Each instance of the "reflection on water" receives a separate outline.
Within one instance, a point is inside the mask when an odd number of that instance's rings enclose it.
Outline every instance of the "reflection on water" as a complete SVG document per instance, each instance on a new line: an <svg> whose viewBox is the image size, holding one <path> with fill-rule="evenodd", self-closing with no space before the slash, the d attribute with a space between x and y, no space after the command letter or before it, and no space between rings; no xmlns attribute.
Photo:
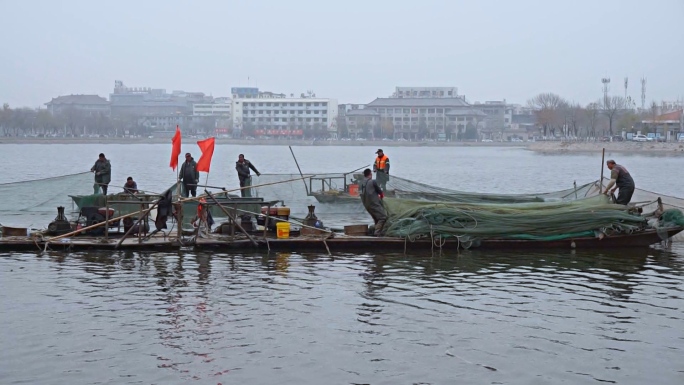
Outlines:
<svg viewBox="0 0 684 385"><path fill-rule="evenodd" d="M94 252L90 253L6 254L1 256L0 305L3 309L0 368L1 383L184 383L195 379L203 383L447 383L529 383L602 381L628 384L677 383L682 379L681 357L684 346L682 299L684 264L682 244L675 244L672 250L653 249L600 254L579 252L511 254L472 251L449 255L332 255L283 253L234 255L187 252L176 253Z"/></svg>

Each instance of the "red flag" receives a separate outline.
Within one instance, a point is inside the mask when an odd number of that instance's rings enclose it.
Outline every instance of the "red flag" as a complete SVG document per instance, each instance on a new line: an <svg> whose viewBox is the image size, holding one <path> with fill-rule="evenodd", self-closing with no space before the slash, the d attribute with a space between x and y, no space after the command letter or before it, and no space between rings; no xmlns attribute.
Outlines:
<svg viewBox="0 0 684 385"><path fill-rule="evenodd" d="M202 153L201 157L197 163L196 169L199 173L199 171L210 172L210 167L211 159L213 155L215 142L215 138L213 137L207 139L199 141L197 143Z"/></svg>
<svg viewBox="0 0 684 385"><path fill-rule="evenodd" d="M172 142L172 151L170 163L170 167L174 170L178 167L178 158L181 152L181 132L178 125L176 131L173 137Z"/></svg>

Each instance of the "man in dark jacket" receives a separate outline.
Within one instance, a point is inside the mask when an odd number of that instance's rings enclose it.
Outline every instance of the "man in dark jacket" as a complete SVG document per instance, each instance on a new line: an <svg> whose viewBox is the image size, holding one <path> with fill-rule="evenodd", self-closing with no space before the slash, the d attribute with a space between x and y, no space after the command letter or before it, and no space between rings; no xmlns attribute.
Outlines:
<svg viewBox="0 0 684 385"><path fill-rule="evenodd" d="M138 188L137 184L130 175L127 179L126 183L124 184L123 189L125 193L133 194L137 194L138 192Z"/></svg>
<svg viewBox="0 0 684 385"><path fill-rule="evenodd" d="M606 187L605 194L614 194L617 189L619 189L619 193L615 203L619 204L626 205L630 202L635 189L635 182L626 168L622 165L616 164L614 160L608 160L606 164L611 173L610 181ZM615 187L611 189L615 184Z"/></svg>
<svg viewBox="0 0 684 385"><path fill-rule="evenodd" d="M185 161L182 165L180 169L180 178L183 187L182 192L182 197L188 197L190 193L194 198L196 195L196 191L199 180L199 173L197 170L197 165L190 153L185 153Z"/></svg>
<svg viewBox="0 0 684 385"><path fill-rule="evenodd" d="M90 171L95 173L95 182L93 186L94 188L94 194L98 194L101 188L104 195L107 195L108 184L110 183L111 179L111 166L110 162L103 153L100 153L98 159L93 166Z"/></svg>
<svg viewBox="0 0 684 385"><path fill-rule="evenodd" d="M239 158L236 164L236 169L238 174L241 190L241 197L251 197L251 188L244 188L251 186L252 182L250 173L250 169L254 171L259 177L260 175L259 171L255 167L249 160L245 159L243 154L239 154Z"/></svg>
<svg viewBox="0 0 684 385"><path fill-rule="evenodd" d="M364 206L374 220L375 226L374 234L377 236L381 235L384 226L387 219L387 214L381 200L384 198L384 193L377 183L372 177L372 173L370 169L365 169L364 174L365 180L362 185L361 199Z"/></svg>

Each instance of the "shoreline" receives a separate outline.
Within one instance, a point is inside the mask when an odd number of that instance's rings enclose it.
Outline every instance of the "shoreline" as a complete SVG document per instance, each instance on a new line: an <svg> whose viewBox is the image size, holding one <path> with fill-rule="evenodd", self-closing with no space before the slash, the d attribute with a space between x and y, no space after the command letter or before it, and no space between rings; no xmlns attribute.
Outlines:
<svg viewBox="0 0 684 385"><path fill-rule="evenodd" d="M528 144L527 150L539 153L546 154L593 153L601 152L604 148L607 152L618 153L645 154L653 155L684 156L684 143L680 142L659 143L657 142L634 142L626 141L624 142L536 142Z"/></svg>
<svg viewBox="0 0 684 385"><path fill-rule="evenodd" d="M297 146L361 146L381 148L386 147L500 147L525 148L527 143L505 142L448 142L426 141L391 141L379 140L371 141L320 140L274 140L260 139L244 140L238 139L216 138L216 144L250 145ZM171 138L35 138L13 137L0 137L0 144L171 144ZM183 141L195 142L204 138L183 138Z"/></svg>
<svg viewBox="0 0 684 385"><path fill-rule="evenodd" d="M655 143L649 142L567 142L556 141L536 142L450 142L424 141L387 141L383 140L369 141L363 141L323 140L319 141L305 140L275 140L259 139L245 140L221 138L216 138L216 144L231 145L300 146L352 146L380 148L385 147L498 147L519 148L543 154L600 153L604 147L607 152L649 154L684 156L684 142ZM13 137L0 137L0 145L5 144L170 144L172 138L35 138ZM192 143L200 138L186 138Z"/></svg>

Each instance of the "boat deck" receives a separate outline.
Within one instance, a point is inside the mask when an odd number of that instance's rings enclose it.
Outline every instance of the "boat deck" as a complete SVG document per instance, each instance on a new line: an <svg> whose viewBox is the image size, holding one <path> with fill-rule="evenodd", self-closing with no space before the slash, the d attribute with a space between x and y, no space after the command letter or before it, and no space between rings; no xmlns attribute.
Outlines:
<svg viewBox="0 0 684 385"><path fill-rule="evenodd" d="M58 251L101 250L125 250L148 251L173 250L188 248L211 250L251 251L258 250L298 252L365 252L370 253L428 251L456 251L460 249L472 247L478 250L535 250L558 249L612 249L646 247L663 241L658 232L652 230L628 235L616 235L603 238L587 237L550 241L513 240L508 239L494 240L484 240L476 245L460 242L454 238L441 241L424 238L412 241L401 238L362 236L351 236L335 233L331 236L296 236L284 239L253 234L254 243L243 235L232 240L226 236L211 236L207 238L186 237L180 243L174 236L168 237L156 235L142 242L136 237L126 238L117 249L119 239L111 238L81 236L61 239L49 243L47 249ZM0 251L45 251L45 240L36 238L15 236L0 238ZM681 232L684 228L667 229L667 236L672 237Z"/></svg>

